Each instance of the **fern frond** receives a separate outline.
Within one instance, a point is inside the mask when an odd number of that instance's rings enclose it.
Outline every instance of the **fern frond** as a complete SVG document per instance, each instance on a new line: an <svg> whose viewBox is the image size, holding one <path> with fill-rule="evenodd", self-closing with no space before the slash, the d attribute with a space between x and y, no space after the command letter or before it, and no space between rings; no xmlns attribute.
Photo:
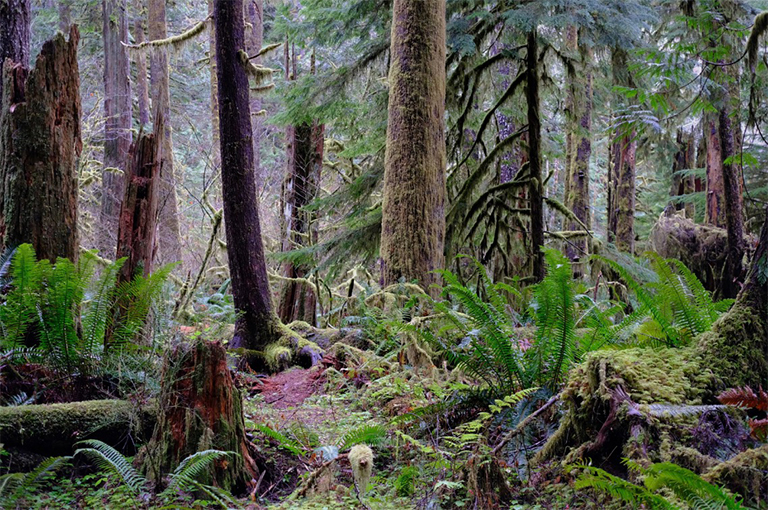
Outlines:
<svg viewBox="0 0 768 510"><path fill-rule="evenodd" d="M256 424L255 429L277 442L279 446L298 456L302 456L305 452L300 443L292 439L264 424Z"/></svg>
<svg viewBox="0 0 768 510"><path fill-rule="evenodd" d="M171 475L169 484L164 492L172 493L179 489L183 490L194 484L199 476L209 469L214 461L232 455L236 455L235 453L212 449L197 452L183 459Z"/></svg>
<svg viewBox="0 0 768 510"><path fill-rule="evenodd" d="M134 494L139 494L143 492L146 484L146 480L131 464L125 457L116 450L102 441L96 440L85 440L76 444L87 446L84 448L78 448L75 452L73 456L82 454L88 457L98 464L100 468L111 471L119 477Z"/></svg>
<svg viewBox="0 0 768 510"><path fill-rule="evenodd" d="M365 444L373 446L380 444L386 435L386 429L383 425L364 425L348 432L343 436L339 442L339 449L344 450L358 444Z"/></svg>
<svg viewBox="0 0 768 510"><path fill-rule="evenodd" d="M768 393L760 387L756 392L749 386L738 387L727 390L718 395L717 399L724 404L734 406L754 409L768 412Z"/></svg>

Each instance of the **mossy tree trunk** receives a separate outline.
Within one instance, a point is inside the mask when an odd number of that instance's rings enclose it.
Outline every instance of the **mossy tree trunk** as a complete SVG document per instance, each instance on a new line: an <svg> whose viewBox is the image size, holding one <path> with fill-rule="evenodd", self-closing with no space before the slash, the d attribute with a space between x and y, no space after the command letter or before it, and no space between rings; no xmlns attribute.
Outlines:
<svg viewBox="0 0 768 510"><path fill-rule="evenodd" d="M565 204L583 224L590 228L591 224L589 183L590 179L589 164L591 153L592 95L592 76L590 66L590 50L579 46L578 37L578 27L570 26L566 30L567 47L573 59L568 67L568 104L571 109L567 112L569 129L566 134L568 141L568 150L566 154ZM566 254L574 263L574 273L577 277L583 274L585 269L579 262L586 259L589 253L586 238L579 238L569 242L566 247ZM572 221L566 226L566 230L576 231L582 228L578 223Z"/></svg>
<svg viewBox="0 0 768 510"><path fill-rule="evenodd" d="M221 344L200 340L193 345L181 344L171 352L165 362L162 377L162 385L155 430L143 456L143 467L149 479L162 488L166 476L174 470L185 457L210 448L235 453L224 461L215 463L206 481L235 493L240 493L251 480L258 479L257 468L251 456L246 439L241 395L235 386L228 367L226 350Z"/></svg>
<svg viewBox="0 0 768 510"><path fill-rule="evenodd" d="M23 65L6 59L3 66L3 102L0 111L0 183L0 236L3 247L15 247L22 243L31 243L40 259L68 258L73 261L78 258L79 248L77 222L77 159L82 148L81 133L81 108L77 57L78 31L73 25L68 40L60 33L44 45L31 72Z"/></svg>
<svg viewBox="0 0 768 510"><path fill-rule="evenodd" d="M169 71L166 47L159 47L150 53L150 83L153 113L153 120L157 122L158 115L163 117L163 130L158 133L162 148L158 210L158 234L159 258L162 263L182 262L182 258L178 204L178 198L176 192L176 177L174 171L172 129L170 111ZM165 0L148 0L148 35L150 40L167 39L167 32Z"/></svg>
<svg viewBox="0 0 768 510"><path fill-rule="evenodd" d="M544 242L543 188L541 161L541 130L538 69L538 45L536 29L534 28L527 36L526 88L529 155L528 161L531 183L529 187L530 229L530 236L533 277L536 282L540 281L545 277L544 256L542 249Z"/></svg>
<svg viewBox="0 0 768 510"><path fill-rule="evenodd" d="M695 185L694 176L690 175L687 176L681 175L681 171L696 169L695 154L695 146L693 132L687 133L681 128L676 132L676 144L678 149L674 157L672 169L672 183L670 191L670 197L678 197L695 192ZM694 204L690 202L683 203L679 202L675 202L673 207L677 210L684 210L686 218L693 220L695 216Z"/></svg>
<svg viewBox="0 0 768 510"><path fill-rule="evenodd" d="M619 126L612 149L614 161L612 176L614 180L613 187L613 220L612 229L614 242L620 251L634 253L635 247L634 217L636 193L635 182L636 132L628 126ZM614 81L617 85L633 87L634 84L628 69L626 51L616 48L612 51L612 66Z"/></svg>
<svg viewBox="0 0 768 510"><path fill-rule="evenodd" d="M445 0L394 0L389 77L389 97L381 244L382 278L385 285L396 283L401 279L416 280L426 289L435 280L433 270L442 268L444 263L446 188L446 163L444 121L445 102L446 12Z"/></svg>
<svg viewBox="0 0 768 510"><path fill-rule="evenodd" d="M131 142L132 112L131 108L130 65L127 50L123 44L129 42L126 9L126 0L102 0L103 41L104 45L104 84L105 88L104 103L105 115L104 148L104 169L102 179L102 192L98 239L97 243L102 255L111 258L115 255L116 237L121 200L124 194L124 178L121 172L124 170Z"/></svg>
<svg viewBox="0 0 768 510"><path fill-rule="evenodd" d="M244 7L245 10L244 15L247 21L246 30L246 52L252 56L256 54L262 49L263 41L263 0L244 0ZM256 174L257 189L261 188L262 177L260 152L261 142L264 133L263 116L258 113L262 110L262 98L257 94L253 94L251 98L251 106L253 130L254 150L254 166ZM262 64L262 57L258 57L251 61L258 66Z"/></svg>
<svg viewBox="0 0 768 510"><path fill-rule="evenodd" d="M250 113L248 76L238 57L238 52L244 49L243 0L214 0L214 21L215 27L220 140L222 164L222 186L227 249L235 309L239 312L235 334L230 347L262 351L266 345L277 339L277 320L272 309L265 257L261 234L253 154L252 127Z"/></svg>

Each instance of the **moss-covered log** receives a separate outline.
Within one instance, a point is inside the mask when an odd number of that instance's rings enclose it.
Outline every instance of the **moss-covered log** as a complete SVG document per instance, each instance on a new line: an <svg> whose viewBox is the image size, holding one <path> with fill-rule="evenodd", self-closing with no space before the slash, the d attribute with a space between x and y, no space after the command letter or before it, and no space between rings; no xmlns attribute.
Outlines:
<svg viewBox="0 0 768 510"><path fill-rule="evenodd" d="M765 319L768 309L768 223L763 228L750 273L733 307L714 324L712 330L702 335L695 344L685 348L660 350L644 349L595 352L572 371L562 397L566 412L559 429L537 456L536 464L561 457L567 463L590 459L594 464L619 473L625 472L620 459L627 457L640 462L672 461L699 472L716 472L718 461L709 457L706 448L698 448L691 432L699 421L696 411L727 412L714 407L698 407L717 403L715 396L725 388L748 385L754 387L765 386L768 381L768 332ZM720 477L732 490L743 490L744 484L731 484L727 477ZM768 483L768 476L763 471L761 483ZM755 494L741 492L748 500Z"/></svg>
<svg viewBox="0 0 768 510"><path fill-rule="evenodd" d="M164 477L173 471L185 457L210 448L234 453L224 462L215 463L207 481L232 492L241 492L252 478L258 478L255 464L251 457L245 435L241 396L234 384L228 367L226 350L221 344L200 340L193 344L180 344L169 354L164 366L157 424L152 438L142 455L142 463L149 479L159 486L164 485Z"/></svg>
<svg viewBox="0 0 768 510"><path fill-rule="evenodd" d="M135 443L150 435L155 422L155 407L151 405L140 406L133 402L122 400L96 400L70 403L0 407L0 444L10 451L17 449L48 456L72 454L74 443L87 438L99 439L127 452L131 451Z"/></svg>

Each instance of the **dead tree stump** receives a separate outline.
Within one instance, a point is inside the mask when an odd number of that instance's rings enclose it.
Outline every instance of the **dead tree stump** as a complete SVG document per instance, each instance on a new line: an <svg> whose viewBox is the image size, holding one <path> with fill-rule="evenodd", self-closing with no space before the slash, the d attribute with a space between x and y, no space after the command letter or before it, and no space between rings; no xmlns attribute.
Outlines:
<svg viewBox="0 0 768 510"><path fill-rule="evenodd" d="M227 363L226 351L221 343L200 340L193 344L180 344L167 356L163 372L157 424L152 439L146 448L143 464L149 479L159 486L164 486L164 477L173 471L184 458L199 451L210 449L216 449L235 453L226 459L216 463L207 481L234 493L241 492L249 481L257 478L257 468L250 454L245 434L241 397L233 382Z"/></svg>
<svg viewBox="0 0 768 510"><path fill-rule="evenodd" d="M3 63L2 103L0 110L0 244L4 248L26 243L32 244L39 259L68 258L73 261L77 259L79 248L77 225L77 200L78 196L77 159L82 148L80 119L81 109L77 55L79 32L76 26L71 27L68 42L61 33L45 43L32 70L27 70L24 63L17 63L7 59Z"/></svg>
<svg viewBox="0 0 768 510"><path fill-rule="evenodd" d="M117 257L127 259L121 268L118 278L119 282L131 281L136 275L147 276L151 273L156 246L155 241L157 226L158 193L160 166L160 145L156 134L162 127L160 118L155 127L155 133L141 135L138 140L131 145L127 167L126 187L119 218Z"/></svg>

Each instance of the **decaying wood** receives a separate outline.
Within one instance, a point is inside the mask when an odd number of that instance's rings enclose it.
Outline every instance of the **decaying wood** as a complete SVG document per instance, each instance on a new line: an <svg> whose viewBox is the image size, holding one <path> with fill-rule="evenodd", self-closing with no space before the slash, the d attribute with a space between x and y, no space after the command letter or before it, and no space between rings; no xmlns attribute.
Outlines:
<svg viewBox="0 0 768 510"><path fill-rule="evenodd" d="M6 60L3 64L3 100L0 114L0 243L4 247L14 247L24 243L31 243L40 259L53 259L62 256L76 261L79 250L77 223L77 159L82 148L81 133L81 109L77 55L79 31L74 25L69 32L69 41L60 33L44 44L33 69L28 71L23 64Z"/></svg>

